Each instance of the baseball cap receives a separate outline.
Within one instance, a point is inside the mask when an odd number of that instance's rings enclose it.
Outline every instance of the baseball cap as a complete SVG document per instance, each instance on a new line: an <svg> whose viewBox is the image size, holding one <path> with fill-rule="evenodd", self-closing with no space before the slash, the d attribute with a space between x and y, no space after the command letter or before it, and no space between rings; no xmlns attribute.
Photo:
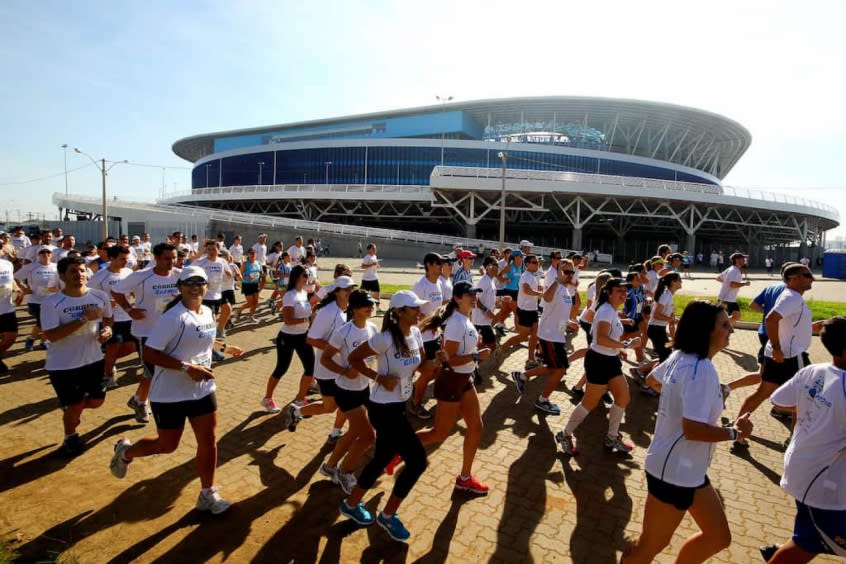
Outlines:
<svg viewBox="0 0 846 564"><path fill-rule="evenodd" d="M416 294L408 290L402 290L393 294L390 300L390 304L389 305L391 309L406 307L419 307L428 302L419 298Z"/></svg>
<svg viewBox="0 0 846 564"><path fill-rule="evenodd" d="M131 240L135 241L136 240L140 241L141 240L140 236L136 235L135 235L133 236L132 236Z"/></svg>
<svg viewBox="0 0 846 564"><path fill-rule="evenodd" d="M40 254L46 252L52 253L53 252L51 247L49 246L44 245L40 246L38 251L37 254Z"/></svg>
<svg viewBox="0 0 846 564"><path fill-rule="evenodd" d="M653 265L661 264L665 264L666 262L662 257L658 256L654 256L650 261Z"/></svg>
<svg viewBox="0 0 846 564"><path fill-rule="evenodd" d="M376 299L371 296L370 293L364 290L355 290L350 294L349 306L351 309L355 309L375 305L378 303Z"/></svg>
<svg viewBox="0 0 846 564"><path fill-rule="evenodd" d="M444 262L448 259L438 253L430 252L425 255L423 261L424 265L429 264L433 264L437 263L439 264Z"/></svg>
<svg viewBox="0 0 846 564"><path fill-rule="evenodd" d="M619 287L623 287L629 290L632 286L631 283L627 283L621 278L611 278L605 285L602 290L607 290L609 291L615 288Z"/></svg>
<svg viewBox="0 0 846 564"><path fill-rule="evenodd" d="M733 262L737 259L740 258L746 258L747 255L744 254L739 252L734 252L730 257L730 261Z"/></svg>
<svg viewBox="0 0 846 564"><path fill-rule="evenodd" d="M476 258L476 254L471 251L467 250L462 250L464 251L459 252L456 258L463 259Z"/></svg>
<svg viewBox="0 0 846 564"><path fill-rule="evenodd" d="M328 286L328 291L331 292L339 288L341 289L345 289L357 286L355 282L350 276L342 275L335 279L333 283Z"/></svg>
<svg viewBox="0 0 846 564"><path fill-rule="evenodd" d="M522 257L525 255L524 254L521 250L517 249L516 249L512 251L511 256L516 257Z"/></svg>
<svg viewBox="0 0 846 564"><path fill-rule="evenodd" d="M534 246L532 242L527 240L521 240L519 244L520 247L530 247Z"/></svg>
<svg viewBox="0 0 846 564"><path fill-rule="evenodd" d="M200 278L207 282L208 278L205 271L201 268L196 266L188 266L183 268L179 276L178 280L182 282L192 278Z"/></svg>
<svg viewBox="0 0 846 564"><path fill-rule="evenodd" d="M453 296L459 297L464 295L468 293L478 293L483 291L481 288L474 286L470 283L466 281L460 281L454 285L453 290Z"/></svg>

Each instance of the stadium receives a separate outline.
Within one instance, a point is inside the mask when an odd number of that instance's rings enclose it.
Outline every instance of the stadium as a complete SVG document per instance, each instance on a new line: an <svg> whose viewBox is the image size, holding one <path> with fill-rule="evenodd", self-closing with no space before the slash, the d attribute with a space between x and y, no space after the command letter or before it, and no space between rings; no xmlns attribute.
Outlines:
<svg viewBox="0 0 846 564"><path fill-rule="evenodd" d="M681 249L708 254L713 249L749 249L755 264L773 246L796 245L811 255L824 245L826 231L839 225L839 212L826 204L778 194L722 186L722 181L751 144L751 134L736 121L702 110L662 103L605 98L556 96L469 101L197 135L174 142L173 152L193 164L191 191L165 197L160 203L305 221L436 234L496 242L503 216L506 242L527 238L544 247L597 250L620 259L651 254L658 242L673 242Z"/></svg>

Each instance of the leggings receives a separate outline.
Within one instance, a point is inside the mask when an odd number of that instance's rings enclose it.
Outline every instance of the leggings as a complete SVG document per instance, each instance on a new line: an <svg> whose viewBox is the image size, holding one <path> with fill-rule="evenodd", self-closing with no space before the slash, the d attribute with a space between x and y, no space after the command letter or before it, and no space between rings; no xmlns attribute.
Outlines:
<svg viewBox="0 0 846 564"><path fill-rule="evenodd" d="M427 467L427 456L422 444L408 420L404 402L381 404L369 401L367 404L368 416L376 432L374 456L362 471L358 480L358 485L367 491L372 487L394 455L400 455L404 461L405 466L396 479L392 493L400 499L404 499Z"/></svg>
<svg viewBox="0 0 846 564"><path fill-rule="evenodd" d="M314 372L314 364L315 360L313 348L306 343L307 334L288 334L280 331L277 336L275 343L277 352L277 363L271 375L272 378L280 379L288 370L295 351L303 366L304 375L311 376Z"/></svg>
<svg viewBox="0 0 846 564"><path fill-rule="evenodd" d="M667 347L668 339L667 329L664 326L650 325L647 328L647 334L653 345L653 349L657 355L660 362L664 362L670 355L672 351Z"/></svg>

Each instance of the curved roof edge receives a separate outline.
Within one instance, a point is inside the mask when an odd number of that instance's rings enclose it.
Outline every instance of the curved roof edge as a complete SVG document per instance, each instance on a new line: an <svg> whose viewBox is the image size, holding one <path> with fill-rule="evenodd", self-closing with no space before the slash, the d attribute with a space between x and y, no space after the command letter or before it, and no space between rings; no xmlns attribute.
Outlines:
<svg viewBox="0 0 846 564"><path fill-rule="evenodd" d="M715 142L726 145L720 159L721 165L718 177L723 178L736 163L751 143L751 135L745 127L730 118L705 110L668 103L619 98L580 96L535 96L476 100L452 102L445 106L440 104L280 124L206 133L183 138L173 143L172 149L176 155L191 162L214 153L214 138L281 131L289 129L318 126L353 120L383 119L425 113L442 111L446 106L450 111L489 112L494 113L533 108L563 106L595 117L604 116L609 119L615 115L615 123L622 113L634 128L636 122L642 122L641 134L648 121L655 131L665 130L662 137L674 122L678 125L680 137L679 146L684 142L688 143L687 151L695 152L700 144L696 138L710 132ZM693 127L699 131L688 137L688 131Z"/></svg>

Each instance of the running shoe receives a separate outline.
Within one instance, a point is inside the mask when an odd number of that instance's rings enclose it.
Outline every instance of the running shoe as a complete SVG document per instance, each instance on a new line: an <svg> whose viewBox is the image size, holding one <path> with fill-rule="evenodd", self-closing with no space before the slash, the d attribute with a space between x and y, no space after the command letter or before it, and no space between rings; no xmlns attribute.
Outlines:
<svg viewBox="0 0 846 564"><path fill-rule="evenodd" d="M40 344L39 349L42 350L48 350L50 347L50 343L46 341L44 341Z"/></svg>
<svg viewBox="0 0 846 564"><path fill-rule="evenodd" d="M525 377L523 373L519 371L511 371L511 378L519 394L522 395L525 393L525 386L526 382Z"/></svg>
<svg viewBox="0 0 846 564"><path fill-rule="evenodd" d="M461 476L457 476L455 484L455 489L461 491L467 491L479 495L486 495L489 491L489 486L481 482L474 475L464 480Z"/></svg>
<svg viewBox="0 0 846 564"><path fill-rule="evenodd" d="M330 478L333 484L339 484L338 477L339 471L337 467L331 469L326 463L322 463L319 472L324 476Z"/></svg>
<svg viewBox="0 0 846 564"><path fill-rule="evenodd" d="M555 436L555 441L561 448L564 454L566 454L569 456L574 456L578 453L573 436L568 436L563 433L563 431L559 431Z"/></svg>
<svg viewBox="0 0 846 564"><path fill-rule="evenodd" d="M554 415L560 415L561 412L559 406L550 402L548 399L541 396L539 396L535 403L535 408L541 411Z"/></svg>
<svg viewBox="0 0 846 564"><path fill-rule="evenodd" d="M340 514L350 519L360 526L367 526L373 523L374 520L372 515L366 508L362 502L359 502L356 506L352 507L347 506L346 499L341 502L339 510Z"/></svg>
<svg viewBox="0 0 846 564"><path fill-rule="evenodd" d="M575 386L574 386L570 389L571 393L575 398L580 399L584 396L584 390Z"/></svg>
<svg viewBox="0 0 846 564"><path fill-rule="evenodd" d="M6 365L4 361L0 360L0 375L4 375L9 373L10 371L9 367Z"/></svg>
<svg viewBox="0 0 846 564"><path fill-rule="evenodd" d="M380 512L376 519L377 523L385 530L392 539L401 542L407 542L410 537L410 532L405 527L399 518L397 514L395 514L389 517Z"/></svg>
<svg viewBox="0 0 846 564"><path fill-rule="evenodd" d="M386 475L393 475L395 471L396 466L402 462L402 458L398 455L395 455L388 464L385 468Z"/></svg>
<svg viewBox="0 0 846 564"><path fill-rule="evenodd" d="M67 457L74 457L83 453L85 449L84 444L78 434L74 433L75 434L65 437L62 445L59 450L60 454Z"/></svg>
<svg viewBox="0 0 846 564"><path fill-rule="evenodd" d="M642 381L645 379L645 375L636 367L632 367L628 370L633 379L637 381Z"/></svg>
<svg viewBox="0 0 846 564"><path fill-rule="evenodd" d="M355 474L351 472L347 473L341 472L339 469L338 474L338 480L337 482L346 495L350 495L357 484L357 480Z"/></svg>
<svg viewBox="0 0 846 564"><path fill-rule="evenodd" d="M226 328L224 326L224 329L216 329L216 339L219 340L223 340L227 338ZM228 326L228 321L227 324Z"/></svg>
<svg viewBox="0 0 846 564"><path fill-rule="evenodd" d="M116 380L116 370L114 367L109 375L104 375L104 383L106 389L114 389L118 387Z"/></svg>
<svg viewBox="0 0 846 564"><path fill-rule="evenodd" d="M225 360L225 356L220 352L214 349L212 351L212 357L213 361L218 362Z"/></svg>
<svg viewBox="0 0 846 564"><path fill-rule="evenodd" d="M407 411L419 419L424 420L431 419L432 415L428 409L422 404L415 404L411 401Z"/></svg>
<svg viewBox="0 0 846 564"><path fill-rule="evenodd" d="M506 333L504 325L498 324L495 326L495 330L497 337L501 338L505 337Z"/></svg>
<svg viewBox="0 0 846 564"><path fill-rule="evenodd" d="M230 508L231 503L221 498L216 487L214 487L207 490L202 490L197 500L196 509L200 511L208 511L215 515L221 514Z"/></svg>
<svg viewBox="0 0 846 564"><path fill-rule="evenodd" d="M295 404L290 404L282 410L283 421L282 426L292 432L296 430L298 424L303 418L299 412L299 408Z"/></svg>
<svg viewBox="0 0 846 564"><path fill-rule="evenodd" d="M123 457L124 453L130 448L131 442L125 438L116 442L114 446L114 453L110 463L110 471L115 477L121 479L125 477L127 473L129 463Z"/></svg>
<svg viewBox="0 0 846 564"><path fill-rule="evenodd" d="M604 447L609 450L615 450L619 452L630 453L633 449L633 445L623 442L621 434L614 438L606 436L604 442Z"/></svg>
<svg viewBox="0 0 846 564"><path fill-rule="evenodd" d="M310 402L307 398L303 400L295 400L291 403L295 406L300 409L304 407L310 403Z"/></svg>
<svg viewBox="0 0 846 564"><path fill-rule="evenodd" d="M26 352L30 352L33 350L34 346L34 341L35 340L30 337L26 337L25 343L24 347Z"/></svg>
<svg viewBox="0 0 846 564"><path fill-rule="evenodd" d="M764 545L759 547L760 553L765 561L769 562L780 547L780 545L774 544Z"/></svg>
<svg viewBox="0 0 846 564"><path fill-rule="evenodd" d="M601 400L604 406L608 409L609 409L613 406L614 402L613 396L607 391L602 395L602 396Z"/></svg>
<svg viewBox="0 0 846 564"><path fill-rule="evenodd" d="M328 444L333 445L343 436L343 430L333 430L328 434L327 441Z"/></svg>
<svg viewBox="0 0 846 564"><path fill-rule="evenodd" d="M147 402L139 402L133 394L127 402L128 407L134 410L135 419L139 423L145 424L149 422L149 415L147 407Z"/></svg>
<svg viewBox="0 0 846 564"><path fill-rule="evenodd" d="M259 404L264 408L266 413L275 414L281 412L281 408L278 406L273 398L263 398Z"/></svg>

